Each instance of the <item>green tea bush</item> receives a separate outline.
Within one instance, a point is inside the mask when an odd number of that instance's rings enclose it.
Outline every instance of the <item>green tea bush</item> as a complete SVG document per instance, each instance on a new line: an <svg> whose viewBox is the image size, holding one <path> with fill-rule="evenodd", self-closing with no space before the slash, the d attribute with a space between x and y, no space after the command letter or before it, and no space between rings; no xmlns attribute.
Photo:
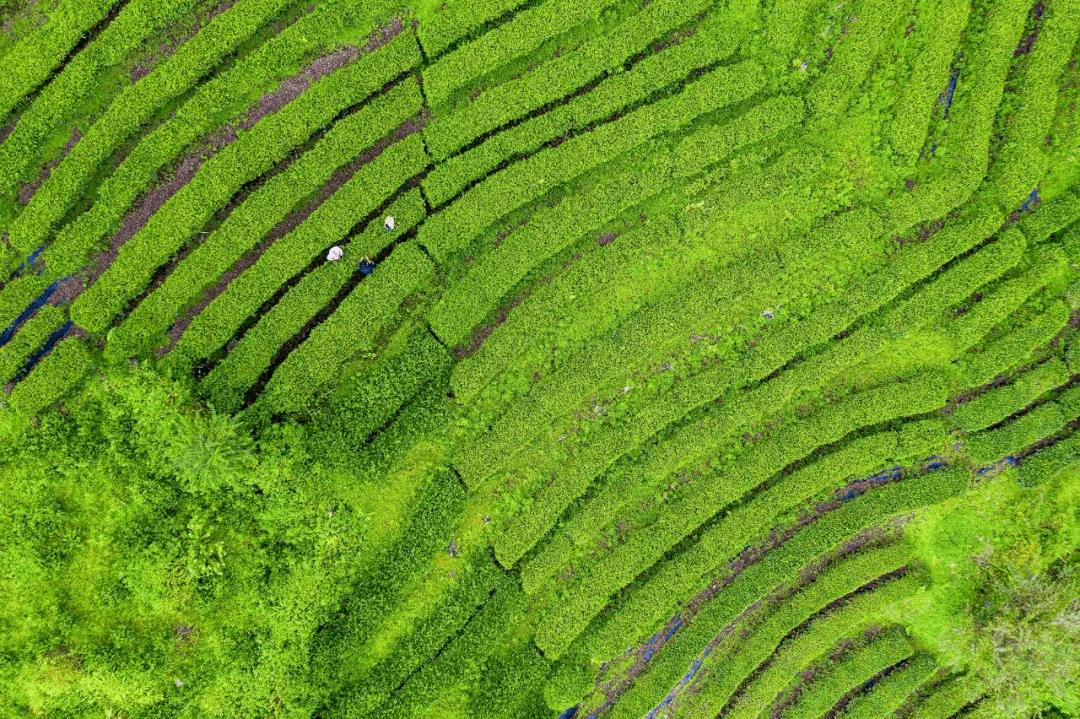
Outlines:
<svg viewBox="0 0 1080 719"><path fill-rule="evenodd" d="M1080 436L1073 433L1048 447L1040 450L1024 459L1017 469L1019 483L1024 486L1031 487L1044 483L1056 474L1080 461Z"/></svg>
<svg viewBox="0 0 1080 719"><path fill-rule="evenodd" d="M466 566L459 565L454 585L430 612L421 618L416 619L386 655L354 681L349 681L328 717L345 717L349 719L371 716L409 677L434 658L440 649L453 637L471 624L470 619L478 607L484 606L499 584L505 580L484 554L473 560ZM349 656L342 656L334 669L340 672L341 667L350 667ZM425 687L421 684L418 688L421 692Z"/></svg>
<svg viewBox="0 0 1080 719"><path fill-rule="evenodd" d="M656 562L674 545L702 525L721 508L735 501L775 473L819 447L838 440L860 427L927 412L944 404L944 387L930 376L906 385L889 386L858 395L814 418L818 421L801 423L775 440L757 446L735 466L717 472L694 483L681 501L671 506L649 530L633 534L592 566L588 577L566 602L557 607L537 635L537 643L550 656L559 654L583 629L614 593ZM558 491L562 485L555 483L526 514L519 518L496 546L498 560L507 567L542 536L542 532L555 520L549 508L565 506Z"/></svg>
<svg viewBox="0 0 1080 719"><path fill-rule="evenodd" d="M936 663L932 655L925 653L915 655L910 661L902 665L877 682L873 688L858 695L846 708L842 716L856 719L893 715L903 704L906 698L912 694L926 680L935 673Z"/></svg>
<svg viewBox="0 0 1080 719"><path fill-rule="evenodd" d="M223 72L207 79L194 90L192 96L177 109L175 114L142 138L116 169L96 187L96 198L92 206L58 231L46 251L49 267L60 275L77 271L102 239L116 230L124 214L141 194L151 187L161 170L199 139L220 129L243 112L275 83L297 70L300 63L314 53L326 37L340 33L340 24L348 19L352 0L334 0L321 4L284 30L253 50Z"/></svg>
<svg viewBox="0 0 1080 719"><path fill-rule="evenodd" d="M910 549L901 544L860 553L828 568L811 583L789 598L773 606L766 617L752 625L752 637L726 652L715 651L703 662L701 670L687 686L689 690L679 703L680 709L690 716L715 715L730 701L738 687L751 676L755 669L770 657L784 638L831 605L874 582L890 571L900 571L910 560ZM905 586L902 581L888 580L883 587L897 596L896 590ZM881 600L888 600L890 592L871 591Z"/></svg>
<svg viewBox="0 0 1080 719"><path fill-rule="evenodd" d="M76 338L69 338L58 343L48 355L41 359L30 374L24 379L15 385L7 401L16 412L27 417L38 414L78 386L92 367L90 355L84 343Z"/></svg>
<svg viewBox="0 0 1080 719"><path fill-rule="evenodd" d="M272 177L248 197L174 269L161 286L149 294L121 323L109 338L107 357L118 358L129 356L153 346L171 321L211 285L212 281L236 262L295 208L325 184L333 174L403 122L419 112L421 101L418 87L408 79L335 124L318 143L279 174Z"/></svg>
<svg viewBox="0 0 1080 719"><path fill-rule="evenodd" d="M647 303L657 305L657 295L679 305L671 314L698 330L701 310L713 304L731 305L736 297L754 306L754 296L740 285L745 265L734 260L728 271L734 280L691 295L682 284L701 264L715 262L730 248L707 245L694 248L670 218L664 216L633 225L614 242L589 256L588 262L577 262L553 276L551 283L534 286L528 298L508 315L505 321L474 354L457 363L451 378L452 389L461 401L483 403L488 386L498 388L497 379L508 376L507 368L520 366L524 372L532 370L548 376L558 368L550 366L550 346L568 347L586 340L593 346L624 325L624 319L640 312ZM729 199L734 212L750 211L752 218L761 204L778 195L799 195L806 182L810 182L821 165L801 155L786 156L751 177L743 194ZM660 354L669 348L667 333L654 334L653 346ZM660 323L655 309L647 318L655 327ZM552 317L563 318L557 325L546 320ZM587 295L593 299L585 304L580 298Z"/></svg>
<svg viewBox="0 0 1080 719"><path fill-rule="evenodd" d="M64 323L64 313L62 309L48 304L39 310L20 327L18 331L10 341L0 347L0 383L5 383L12 379L32 354L43 346L50 335Z"/></svg>
<svg viewBox="0 0 1080 719"><path fill-rule="evenodd" d="M716 556L731 556L756 537L763 536L814 497L851 479L867 476L890 463L907 464L942 450L949 443L943 424L933 419L907 423L898 432L884 431L857 438L789 475L783 475L773 484L750 495L745 502L725 512L708 544L697 544L665 562L659 572L692 578L704 576L716 563ZM596 545L600 532L612 524L617 514L636 501L645 503L658 488L656 484L672 482L665 453L678 454L685 448L665 443L646 456L642 464L635 463L606 481L603 487L573 513L521 568L522 586L530 594L546 586L579 553ZM628 486L629 482L637 480L642 486Z"/></svg>
<svg viewBox="0 0 1080 719"><path fill-rule="evenodd" d="M1054 358L1034 369L1021 375L1008 385L994 389L970 401L960 405L953 414L952 419L964 432L974 432L990 426L1017 412L1068 379L1068 370L1061 360Z"/></svg>
<svg viewBox="0 0 1080 719"><path fill-rule="evenodd" d="M882 607L902 600L919 589L918 579L909 574L901 578L891 580L873 590L844 597L798 627L796 632L777 646L769 657L757 667L757 673L748 677L750 681L728 703L730 710L726 715L735 719L756 719L763 707L767 706L790 685L794 678L813 665L823 661L828 653L842 641L857 635L882 621Z"/></svg>
<svg viewBox="0 0 1080 719"><path fill-rule="evenodd" d="M587 93L536 117L529 118L500 132L476 147L446 159L435 166L424 182L424 189L433 205L440 206L470 183L495 170L504 161L536 151L545 143L596 123L683 81L693 72L730 57L742 36L727 24L728 16L723 13L712 13L704 20L697 33L677 44L647 56L628 70L608 76ZM439 138L454 116L445 121L432 123L424 132L428 142L435 148L443 141Z"/></svg>
<svg viewBox="0 0 1080 719"><path fill-rule="evenodd" d="M695 174L708 166L724 160L740 148L754 143L772 140L780 133L802 122L805 116L805 105L801 99L788 96L777 96L768 99L731 121L721 124L711 125L694 132L680 142L675 151L676 174L683 176Z"/></svg>
<svg viewBox="0 0 1080 719"><path fill-rule="evenodd" d="M963 41L964 66L973 69L958 79L948 121L943 127L933 158L915 173L916 184L910 192L886 200L885 212L894 226L905 227L943 217L972 198L986 174L995 120L1015 48L1020 38L1031 5L1021 0L1012 0L987 9L978 22L970 22ZM996 221L1001 221L996 203L979 196L974 204L992 212Z"/></svg>
<svg viewBox="0 0 1080 719"><path fill-rule="evenodd" d="M738 65L716 69L690 84L680 93L634 111L613 122L606 124L488 177L461 197L457 202L428 220L419 233L419 241L441 262L467 247L470 241L493 222L552 189L583 174L665 132L674 131L704 113L751 96L757 88L752 80L745 80L747 73L753 73L754 62L749 61Z"/></svg>
<svg viewBox="0 0 1080 719"><path fill-rule="evenodd" d="M394 250L387 259L380 263L374 273L352 290L335 312L313 330L307 340L290 354L275 372L259 399L260 406L280 413L299 410L318 389L333 382L341 365L358 354L374 352L380 331L396 318L400 304L430 277L434 269L429 259L413 243L407 243Z"/></svg>
<svg viewBox="0 0 1080 719"><path fill-rule="evenodd" d="M962 356L962 382L965 387L974 387L988 383L996 377L1030 361L1038 350L1047 344L1068 321L1069 313L1067 305L1060 300L1051 304L1046 310L1017 328L992 342L978 352L971 351Z"/></svg>
<svg viewBox="0 0 1080 719"><path fill-rule="evenodd" d="M402 70L401 58L389 52L372 54L326 77L280 111L264 119L219 154L209 160L198 174L163 206L134 237L122 246L118 256L97 282L78 299L72 309L72 316L89 331L99 332L151 278L155 269L166 262L242 186L268 170L291 150L349 106L359 103ZM405 35L398 47L410 48L399 53L408 57L416 44ZM412 48L405 44L406 40L413 43Z"/></svg>
<svg viewBox="0 0 1080 719"><path fill-rule="evenodd" d="M913 252L909 265L896 260L888 269L867 278L860 287L796 325L792 332L767 336L733 367L718 364L673 387L664 401L648 404L631 424L606 428L574 461L550 470L562 480L547 487L546 493L563 493L557 507L570 501L583 491L592 477L626 450L627 432L645 439L692 408L718 396L733 384L756 382L776 371L798 355L799 351L844 329L861 314L872 310L888 299L890 292L900 293L899 283L909 280L906 271L927 272L924 253ZM795 392L823 380L880 348L890 334L877 329L858 333L778 378L745 396L724 415L719 415L714 425L731 434L748 425L747 416L757 419L758 408L781 405ZM885 327L905 328L928 316L928 300L943 307L959 300L1005 270L1019 258L1024 238L1017 232L989 246L936 278L929 288L910 297L882 320ZM477 455L461 455L455 463L467 478L472 472L461 460L466 456L492 456L490 439L476 443ZM529 516L535 532L544 530L542 515L533 511ZM483 469L489 475L501 467L488 462ZM618 436L618 443L597 441Z"/></svg>
<svg viewBox="0 0 1080 719"><path fill-rule="evenodd" d="M126 139L165 105L190 89L231 51L281 10L288 0L244 0L217 17L146 77L120 92L102 116L88 128L80 140L36 192L31 202L13 223L10 231L12 244L21 251L30 252L53 230L56 224L77 201L98 169ZM9 137L0 150L0 183L5 181L5 152L11 144Z"/></svg>
<svg viewBox="0 0 1080 719"><path fill-rule="evenodd" d="M921 48L915 60L911 76L899 91L899 97L894 108L894 116L889 123L887 135L900 167L914 167L925 143L936 101L943 87L947 86L950 76L950 65L954 59L957 45L968 22L971 9L970 5L945 1L930 4L930 8L920 7L919 28L928 34L926 45Z"/></svg>
<svg viewBox="0 0 1080 719"><path fill-rule="evenodd" d="M458 42L481 26L513 11L524 4L526 0L447 0L430 8L426 8L418 29L420 39L427 54L432 57L441 54L451 45Z"/></svg>
<svg viewBox="0 0 1080 719"><path fill-rule="evenodd" d="M630 208L661 192L667 183L672 164L668 158L661 155L648 163L638 162L620 168L611 176L574 192L552 209L541 209L531 216L528 226L511 233L495 250L484 255L460 280L449 287L430 313L431 329L450 346L461 344L471 330L493 311L509 291L533 269L562 250L580 236L598 232L608 221Z"/></svg>
<svg viewBox="0 0 1080 719"><path fill-rule="evenodd" d="M0 58L0 120L6 118L16 104L46 80L60 65L82 37L107 16L112 7L118 4L119 0L91 0L75 5L61 5L51 12L47 21L43 26L20 39L17 44Z"/></svg>
<svg viewBox="0 0 1080 719"><path fill-rule="evenodd" d="M366 371L353 373L344 379L336 393L322 402L313 412L313 420L317 427L338 428L339 432L335 433L330 429L320 430L317 435L335 436L339 434L349 437L356 450L363 449L371 435L390 419L402 406L425 388L425 383L438 380L447 370L450 364L450 357L443 346L425 329L417 328L408 334L401 347L390 347L373 367Z"/></svg>
<svg viewBox="0 0 1080 719"><path fill-rule="evenodd" d="M1001 141L986 181L996 189L998 203L1008 211L1018 206L1038 183L1046 172L1049 160L1045 141L1055 116L1058 100L1058 81L1073 51L1080 29L1080 3L1063 3L1039 19L1039 34L1034 46L1026 56L1013 81L1018 85L1017 91L1008 95L1002 105L1005 137Z"/></svg>
<svg viewBox="0 0 1080 719"><path fill-rule="evenodd" d="M596 19L603 10L616 0L601 0L591 3L580 3L569 0L550 0L522 11L505 24L443 56L424 69L423 74L426 95L433 108L442 105L454 91L534 49L545 40L553 38L582 24Z"/></svg>
<svg viewBox="0 0 1080 719"><path fill-rule="evenodd" d="M906 24L902 6L892 3L870 3L862 6L858 16L850 20L839 42L835 44L825 73L811 84L807 92L807 103L812 117L818 122L823 122L843 116L865 79L891 31L902 22Z"/></svg>
<svg viewBox="0 0 1080 719"><path fill-rule="evenodd" d="M203 390L211 396L216 406L234 411L238 410L245 391L253 385L281 347L295 335L337 296L355 271L353 262L326 263L303 277L299 283L289 289L276 305L251 328L203 381ZM422 216L423 206L417 190L390 207L389 213L403 218L398 231L409 231L404 218L412 218L410 224ZM376 241L386 241L381 217L369 224L364 234ZM417 379L403 375L402 380ZM350 250L350 258L359 254Z"/></svg>
<svg viewBox="0 0 1080 719"><path fill-rule="evenodd" d="M464 107L441 117L425 132L430 149L437 160L442 160L471 141L539 108L558 102L591 82L601 81L620 70L634 53L645 50L664 33L689 21L712 4L710 0L659 0L646 6L639 12L629 16L608 33L593 37L575 51L550 60L520 78L484 89ZM425 81L430 80L430 74L425 74Z"/></svg>
<svg viewBox="0 0 1080 719"><path fill-rule="evenodd" d="M35 149L60 123L74 112L80 100L93 89L100 76L119 63L148 38L160 33L164 28L192 11L196 0L131 0L86 49L71 60L51 83L47 84L20 117L16 126L0 146L0 186L6 195L14 196L17 184L37 156ZM32 239L27 237L26 246L35 248Z"/></svg>
<svg viewBox="0 0 1080 719"><path fill-rule="evenodd" d="M765 560L747 569L738 581L759 582L748 577L766 573L770 579L760 580L761 584L772 586L790 576L793 571L847 538L887 516L934 503L962 492L968 482L968 473L957 468L930 473L885 486L845 503L799 532L780 548L770 551ZM662 566L644 585L610 608L580 639L588 647L590 655L598 662L619 654L680 608L676 597L684 597L710 583L709 576L664 571ZM714 538L722 538L720 524L713 524L702 532L696 542L711 549ZM723 555L705 549L704 554L715 560ZM689 592L679 587L691 581Z"/></svg>
<svg viewBox="0 0 1080 719"><path fill-rule="evenodd" d="M916 719L949 719L954 716L966 706L976 701L983 694L984 686L972 676L965 674L954 677L947 681L924 700L917 704L913 710L911 716Z"/></svg>
<svg viewBox="0 0 1080 719"><path fill-rule="evenodd" d="M347 235L360 218L357 213L357 207L369 212L391 197L407 180L423 170L428 161L420 138L415 135L392 146L358 172L292 232L270 246L251 267L231 282L211 304L195 317L165 362L174 368L188 368L226 344L244 322L288 280L302 270L314 257L323 256L327 249Z"/></svg>
<svg viewBox="0 0 1080 719"><path fill-rule="evenodd" d="M874 638L864 647L849 654L838 662L828 667L824 675L813 680L794 703L780 715L796 719L807 717L817 717L828 711L847 693L855 690L883 672L912 656L916 650L902 631L891 629Z"/></svg>
<svg viewBox="0 0 1080 719"><path fill-rule="evenodd" d="M1043 438L1054 434L1064 426L1066 419L1061 408L1055 403L1049 403L1037 407L1026 414L1000 428L972 435L965 443L968 455L975 467L985 467L1002 458L1019 452Z"/></svg>

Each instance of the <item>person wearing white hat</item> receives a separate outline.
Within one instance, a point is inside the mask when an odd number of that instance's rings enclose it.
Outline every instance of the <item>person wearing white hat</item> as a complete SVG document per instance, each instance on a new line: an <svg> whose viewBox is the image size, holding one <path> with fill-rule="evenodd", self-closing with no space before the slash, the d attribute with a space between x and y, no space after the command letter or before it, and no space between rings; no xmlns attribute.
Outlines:
<svg viewBox="0 0 1080 719"><path fill-rule="evenodd" d="M396 225L396 219L392 216L387 216L384 222L385 229L389 232L394 230Z"/></svg>
<svg viewBox="0 0 1080 719"><path fill-rule="evenodd" d="M327 260L334 262L339 261L343 256L343 249L339 246L333 246L329 251L327 256Z"/></svg>

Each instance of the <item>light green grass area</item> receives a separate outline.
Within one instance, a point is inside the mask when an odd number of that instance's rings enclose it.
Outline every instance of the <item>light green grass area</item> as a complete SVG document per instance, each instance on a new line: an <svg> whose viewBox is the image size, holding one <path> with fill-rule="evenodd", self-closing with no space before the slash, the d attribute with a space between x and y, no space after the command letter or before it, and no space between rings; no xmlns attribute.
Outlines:
<svg viewBox="0 0 1080 719"><path fill-rule="evenodd" d="M0 706L13 718L538 719L856 717L1080 717L1080 470L1080 0L0 0Z"/></svg>

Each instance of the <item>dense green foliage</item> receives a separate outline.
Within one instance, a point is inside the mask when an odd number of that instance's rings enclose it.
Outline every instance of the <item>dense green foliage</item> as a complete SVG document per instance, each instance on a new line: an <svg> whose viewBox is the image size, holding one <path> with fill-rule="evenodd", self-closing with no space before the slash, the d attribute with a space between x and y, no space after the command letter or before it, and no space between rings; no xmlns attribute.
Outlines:
<svg viewBox="0 0 1080 719"><path fill-rule="evenodd" d="M905 619L915 636L928 645L946 663L978 675L989 689L995 717L1025 716L1035 708L1045 712L1055 707L1070 717L1080 712L1080 658L1074 650L1080 640L1080 487L1075 468L1065 468L1034 488L1022 489L1005 474L959 498L943 503L924 514L910 530L934 580L930 589L904 604Z"/></svg>
<svg viewBox="0 0 1080 719"><path fill-rule="evenodd" d="M989 719L1080 716L1080 111L1080 0L0 0L0 715L16 717L399 719L914 717Z"/></svg>

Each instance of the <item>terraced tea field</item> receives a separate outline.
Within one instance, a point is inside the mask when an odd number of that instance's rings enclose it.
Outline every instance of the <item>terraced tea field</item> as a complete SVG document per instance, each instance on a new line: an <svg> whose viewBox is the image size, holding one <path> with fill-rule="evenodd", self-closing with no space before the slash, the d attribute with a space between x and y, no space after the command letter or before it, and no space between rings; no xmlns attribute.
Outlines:
<svg viewBox="0 0 1080 719"><path fill-rule="evenodd" d="M246 480L208 490L163 480L156 501L203 503L166 511L108 540L169 567L167 589L115 589L104 549L84 563L10 549L4 589L27 593L26 576L57 577L113 588L79 599L60 593L32 627L8 611L0 686L16 716L231 717L710 717L999 717L1002 709L982 675L946 660L905 626L905 612L932 581L911 524L936 506L964 506L981 486L1004 481L1034 490L1080 459L1080 110L1080 0L1026 0L419 0L5 0L0 46L0 374L6 496L51 496L49 513L81 505L79 473L107 465L97 449L32 476L20 451L68 451L46 437L168 445L173 430L140 414L188 392L193 412L240 444L221 466ZM64 534L9 508L7 542L91 542L91 518ZM82 405L114 413L116 432L74 429ZM148 388L110 405L100 395L133 375ZM254 531L213 503L241 495ZM131 449L107 455L119 478L144 456ZM150 475L166 478L194 454L165 455ZM302 445L308 454L277 472L262 468ZM150 615L130 622L103 608L139 605ZM115 512L142 511L117 485ZM276 558L248 573L244 552ZM316 531L309 554L286 549ZM274 520L275 501L298 514Z"/></svg>

